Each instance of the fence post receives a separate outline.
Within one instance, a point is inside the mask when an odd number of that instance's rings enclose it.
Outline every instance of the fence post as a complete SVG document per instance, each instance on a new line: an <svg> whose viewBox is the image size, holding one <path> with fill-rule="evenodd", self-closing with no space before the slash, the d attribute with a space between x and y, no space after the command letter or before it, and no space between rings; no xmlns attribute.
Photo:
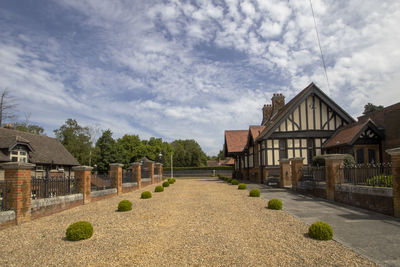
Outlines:
<svg viewBox="0 0 400 267"><path fill-rule="evenodd" d="M135 162L131 164L132 168L132 171L137 179L137 184L139 190L141 187L141 164L139 162Z"/></svg>
<svg viewBox="0 0 400 267"><path fill-rule="evenodd" d="M300 179L302 177L302 173L303 163L304 158L300 157L296 157L298 158L292 158L290 159L291 171L291 178L292 188L295 189L296 189L297 185L297 183Z"/></svg>
<svg viewBox="0 0 400 267"><path fill-rule="evenodd" d="M392 170L393 200L393 209L394 207L393 213L395 217L400 217L400 148L393 148L395 149L390 149L385 151L391 156L392 166Z"/></svg>
<svg viewBox="0 0 400 267"><path fill-rule="evenodd" d="M86 204L90 202L91 198L91 172L93 168L94 167L86 166L77 166L72 168L73 172L74 171L76 182L79 192L83 194L83 204Z"/></svg>
<svg viewBox="0 0 400 267"><path fill-rule="evenodd" d="M117 190L117 195L121 195L122 193L122 170L123 164L117 163L113 163L109 165L110 167L110 177L112 180L112 184Z"/></svg>
<svg viewBox="0 0 400 267"><path fill-rule="evenodd" d="M7 196L7 202L9 207L15 211L16 224L20 224L26 221L30 221L31 217L31 171L35 166L35 164L18 162L9 162L1 165L5 172L4 176L9 186L10 192Z"/></svg>
<svg viewBox="0 0 400 267"><path fill-rule="evenodd" d="M333 201L335 200L335 185L339 183L340 181L340 174L339 170L340 166L343 162L345 155L343 154L327 154L322 156L325 158L325 167L326 191L327 199Z"/></svg>
<svg viewBox="0 0 400 267"><path fill-rule="evenodd" d="M288 159L281 159L280 161L279 159L280 165L280 181L279 186L282 188L286 186L291 186L292 184L292 178L291 171L290 160Z"/></svg>

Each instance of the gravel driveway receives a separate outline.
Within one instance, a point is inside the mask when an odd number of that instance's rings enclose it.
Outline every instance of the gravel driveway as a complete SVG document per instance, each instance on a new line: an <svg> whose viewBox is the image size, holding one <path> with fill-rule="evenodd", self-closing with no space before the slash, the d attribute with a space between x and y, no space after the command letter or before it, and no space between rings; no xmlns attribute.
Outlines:
<svg viewBox="0 0 400 267"><path fill-rule="evenodd" d="M0 266L41 266L45 265L82 266L278 266L371 266L371 262L334 241L316 241L305 236L308 227L298 219L282 211L272 211L265 208L267 202L260 198L249 198L247 190L237 190L237 186L233 186L213 179L178 179L176 183L167 188L161 193L153 193L153 198L145 200L140 199L140 193L145 190L154 191L154 185L120 196L92 203L0 231ZM71 242L64 239L65 231L69 224L80 220L90 221L94 227L94 235L90 239L77 242ZM133 211L121 213L115 211L119 201L128 198L133 204Z"/></svg>

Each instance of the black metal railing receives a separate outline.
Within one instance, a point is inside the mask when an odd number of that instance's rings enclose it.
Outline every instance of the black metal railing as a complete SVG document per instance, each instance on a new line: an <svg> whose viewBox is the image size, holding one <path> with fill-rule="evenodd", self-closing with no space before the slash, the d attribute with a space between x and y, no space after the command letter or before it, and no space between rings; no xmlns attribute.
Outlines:
<svg viewBox="0 0 400 267"><path fill-rule="evenodd" d="M59 175L56 177L48 177L48 176L41 178L31 177L31 198L33 199L48 198L73 194L77 192L76 181L74 177L62 175L64 176Z"/></svg>
<svg viewBox="0 0 400 267"><path fill-rule="evenodd" d="M150 167L146 166L145 168L142 164L141 172L141 176L142 180L144 178L151 178L151 172Z"/></svg>
<svg viewBox="0 0 400 267"><path fill-rule="evenodd" d="M137 182L136 172L133 172L132 169L127 169L129 170L123 170L122 177L122 183L133 183Z"/></svg>
<svg viewBox="0 0 400 267"><path fill-rule="evenodd" d="M367 164L347 166L341 166L339 171L340 179L340 183L350 183L356 185L360 185L378 187L393 187L392 172L392 167L391 163L384 163L382 164Z"/></svg>
<svg viewBox="0 0 400 267"><path fill-rule="evenodd" d="M4 180L0 180L0 211L10 210L8 203L8 195L10 192L9 184L8 181Z"/></svg>
<svg viewBox="0 0 400 267"><path fill-rule="evenodd" d="M154 171L153 176L154 174L154 179L156 179L156 180L160 178L159 172L159 168L160 168L156 163L154 166Z"/></svg>
<svg viewBox="0 0 400 267"><path fill-rule="evenodd" d="M325 172L325 166L304 166L301 171L302 175L302 176L300 180L305 181L324 182L326 181Z"/></svg>
<svg viewBox="0 0 400 267"><path fill-rule="evenodd" d="M112 188L116 187L113 185L112 178L108 173L101 174L93 173L91 177L91 190L94 191L104 190Z"/></svg>

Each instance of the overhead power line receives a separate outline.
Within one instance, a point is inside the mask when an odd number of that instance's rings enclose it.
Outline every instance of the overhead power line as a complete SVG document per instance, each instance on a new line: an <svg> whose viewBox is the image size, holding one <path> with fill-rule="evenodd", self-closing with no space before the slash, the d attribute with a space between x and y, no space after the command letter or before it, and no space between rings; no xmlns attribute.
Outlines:
<svg viewBox="0 0 400 267"><path fill-rule="evenodd" d="M320 53L323 65L325 75L327 83L328 89L330 92L330 85L327 73L326 66L322 50L320 42L319 34L318 31L316 21L312 4L311 0L309 0L311 9L314 22L315 29L317 37Z"/></svg>

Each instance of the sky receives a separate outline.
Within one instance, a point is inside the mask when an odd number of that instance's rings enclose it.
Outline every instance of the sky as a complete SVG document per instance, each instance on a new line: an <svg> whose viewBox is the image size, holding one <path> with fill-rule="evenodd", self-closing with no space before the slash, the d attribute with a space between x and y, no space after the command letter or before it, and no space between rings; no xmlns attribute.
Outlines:
<svg viewBox="0 0 400 267"><path fill-rule="evenodd" d="M54 136L53 130L60 127L68 118L76 119L80 125L112 130L115 139L125 134L138 134L143 140L153 136L168 141L179 139L195 139L208 155L216 155L224 144L224 129L248 129L248 125L260 125L262 118L262 106L270 102L273 93L284 93L287 102L308 85L313 82L345 110L355 118L361 114L366 103L386 106L400 102L400 1L338 0L312 0L320 41L326 64L329 86L325 78L309 0L280 1L276 0L175 1L93 0L1 0L0 5L0 89L7 88L18 103L19 118L22 122L27 114L31 122L43 126L47 135Z"/></svg>

